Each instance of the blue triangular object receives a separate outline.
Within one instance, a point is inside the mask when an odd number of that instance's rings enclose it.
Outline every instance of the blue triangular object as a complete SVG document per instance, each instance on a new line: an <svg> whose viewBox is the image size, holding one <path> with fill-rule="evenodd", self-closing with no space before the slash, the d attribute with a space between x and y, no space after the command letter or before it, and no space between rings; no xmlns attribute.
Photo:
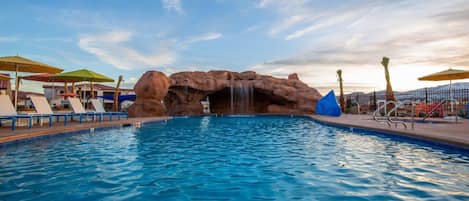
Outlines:
<svg viewBox="0 0 469 201"><path fill-rule="evenodd" d="M341 110L338 104L333 90L331 90L327 95L323 97L317 102L316 107L316 114L329 116L333 116L337 117L341 115Z"/></svg>

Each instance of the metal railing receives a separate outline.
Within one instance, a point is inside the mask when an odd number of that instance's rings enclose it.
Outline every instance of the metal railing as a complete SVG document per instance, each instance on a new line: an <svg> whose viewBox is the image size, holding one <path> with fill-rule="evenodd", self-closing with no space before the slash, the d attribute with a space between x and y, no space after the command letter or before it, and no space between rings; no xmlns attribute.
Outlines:
<svg viewBox="0 0 469 201"><path fill-rule="evenodd" d="M403 106L403 105L411 103L412 107L412 118L411 123L412 127L410 128L414 129L414 124L415 122L413 117L415 116L414 104L410 100L406 100L401 102L396 103L395 101L386 101L385 104L379 107L374 111L373 115L373 119L381 124L386 123L389 128L392 128L392 124L394 124L397 129L399 124L403 126L406 131L408 128L407 122L406 122L402 120L397 120L398 116L398 114L397 110ZM391 110L387 111L386 112L381 118L378 115L380 111L389 105L390 104L394 104L394 106ZM394 112L396 119L392 119L391 116Z"/></svg>
<svg viewBox="0 0 469 201"><path fill-rule="evenodd" d="M387 114L385 112L385 116L382 118L378 118L378 116L377 116L382 109L387 107L388 104L395 104L395 101L389 101L385 102L385 104L379 107L374 111L373 116L373 120L374 120L380 123L381 124L386 123L390 129L392 127L391 123L386 117Z"/></svg>
<svg viewBox="0 0 469 201"><path fill-rule="evenodd" d="M399 127L398 126L398 124L400 124L404 126L404 127L406 131L408 127L406 122L401 120L397 120L393 120L391 117L391 114L394 112L396 119L397 119L398 115L397 110L399 108L403 105L408 104L406 103L411 103L413 108L413 104L410 100L407 100L400 102L386 114L388 122L393 123L395 124L395 128ZM414 114L411 115L414 116Z"/></svg>
<svg viewBox="0 0 469 201"><path fill-rule="evenodd" d="M455 103L458 104L458 101L456 99L452 99L450 98L448 99L444 99L441 101L428 112L426 114L423 118L422 120L424 121L428 118L439 108L444 104L447 102ZM458 118L456 114L456 123Z"/></svg>
<svg viewBox="0 0 469 201"><path fill-rule="evenodd" d="M425 88L406 92L396 92L395 95L396 99L401 101L410 100L416 104L415 112L417 116L423 118L428 114L430 110L434 109L437 104L446 99L453 99L457 100L457 103L453 102L453 108L448 104L441 104L436 110L432 112L432 116L444 117L444 114L452 111L453 114L462 117L469 118L469 89L465 88L453 89L452 92L448 89L440 88ZM366 97L360 96L349 96L348 99L353 99L352 103L360 102L361 110L366 112L367 108L371 113L380 106L379 101L385 99L385 93L380 91L380 92L368 94Z"/></svg>

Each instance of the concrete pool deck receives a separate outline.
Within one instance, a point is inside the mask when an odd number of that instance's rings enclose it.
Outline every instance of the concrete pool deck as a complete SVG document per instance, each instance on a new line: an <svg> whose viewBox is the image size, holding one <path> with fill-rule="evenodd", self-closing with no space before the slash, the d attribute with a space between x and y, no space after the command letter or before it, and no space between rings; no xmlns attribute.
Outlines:
<svg viewBox="0 0 469 201"><path fill-rule="evenodd" d="M42 126L36 125L29 129L23 126L18 128L14 131L11 130L11 127L7 126L0 128L0 144L5 143L24 140L40 137L52 135L61 133L78 131L83 130L94 128L100 128L120 126L127 125L133 125L137 123L153 122L157 121L161 121L171 119L171 117L150 117L146 118L133 118L117 120L110 121L106 120L102 122L85 122L81 124L77 122L69 122L65 127L62 122L54 123L53 127L48 127L48 124L46 123Z"/></svg>
<svg viewBox="0 0 469 201"><path fill-rule="evenodd" d="M455 146L469 150L469 120L465 119L458 120L458 124L453 121L449 121L442 123L440 121L437 123L415 123L414 129L412 131L410 121L408 124L408 128L406 131L401 125L397 128L388 128L385 124L381 124L373 120L371 115L355 115L345 114L338 117L334 117L315 115L310 115L310 117L320 122L331 125L350 127L380 132L388 134L404 136L414 138Z"/></svg>

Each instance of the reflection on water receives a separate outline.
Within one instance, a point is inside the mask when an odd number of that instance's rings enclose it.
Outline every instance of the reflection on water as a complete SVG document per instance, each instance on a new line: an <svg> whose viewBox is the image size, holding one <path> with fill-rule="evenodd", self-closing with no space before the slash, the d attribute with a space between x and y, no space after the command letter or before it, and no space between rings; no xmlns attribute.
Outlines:
<svg viewBox="0 0 469 201"><path fill-rule="evenodd" d="M370 200L469 199L469 158L467 153L439 149L382 136L350 132L320 125L303 118L277 117L232 117L228 118L200 117L176 119L165 122L148 124L138 129L129 128L101 131L90 134L64 136L6 148L0 150L0 200L74 200L79 199L98 200L259 200L344 200L365 199Z"/></svg>

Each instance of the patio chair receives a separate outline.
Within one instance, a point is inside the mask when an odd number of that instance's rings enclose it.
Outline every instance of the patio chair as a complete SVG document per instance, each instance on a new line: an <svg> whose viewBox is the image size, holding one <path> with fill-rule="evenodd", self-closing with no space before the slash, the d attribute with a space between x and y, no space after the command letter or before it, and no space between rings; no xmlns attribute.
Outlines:
<svg viewBox="0 0 469 201"><path fill-rule="evenodd" d="M2 121L5 120L11 120L12 122L11 127L13 131L16 129L16 123L18 119L27 119L28 121L28 128L32 128L32 123L33 117L32 115L28 115L18 114L14 107L10 98L8 95L0 95L0 126L2 125Z"/></svg>
<svg viewBox="0 0 469 201"><path fill-rule="evenodd" d="M73 111L72 116L72 121L74 116L79 116L79 119L80 125L83 121L83 117L87 117L91 116L93 121L95 120L95 116L99 115L101 115L95 112L87 112L78 98L73 97L69 97L68 100Z"/></svg>
<svg viewBox="0 0 469 201"><path fill-rule="evenodd" d="M98 113L102 115L109 115L110 119L110 121L112 121L112 117L115 116L117 116L119 121L121 116L125 116L128 120L128 113L126 112L106 112L101 102L97 99L91 99L91 102L93 106L96 113ZM101 117L102 119L102 116Z"/></svg>
<svg viewBox="0 0 469 201"><path fill-rule="evenodd" d="M30 98L32 102L37 113L43 115L49 115L49 125L51 128L52 124L52 118L55 117L56 117L56 121L59 122L59 118L61 117L64 117L64 126L68 125L67 124L67 119L68 117L72 117L72 114L70 113L54 113L51 108L46 98L42 96L31 96Z"/></svg>

